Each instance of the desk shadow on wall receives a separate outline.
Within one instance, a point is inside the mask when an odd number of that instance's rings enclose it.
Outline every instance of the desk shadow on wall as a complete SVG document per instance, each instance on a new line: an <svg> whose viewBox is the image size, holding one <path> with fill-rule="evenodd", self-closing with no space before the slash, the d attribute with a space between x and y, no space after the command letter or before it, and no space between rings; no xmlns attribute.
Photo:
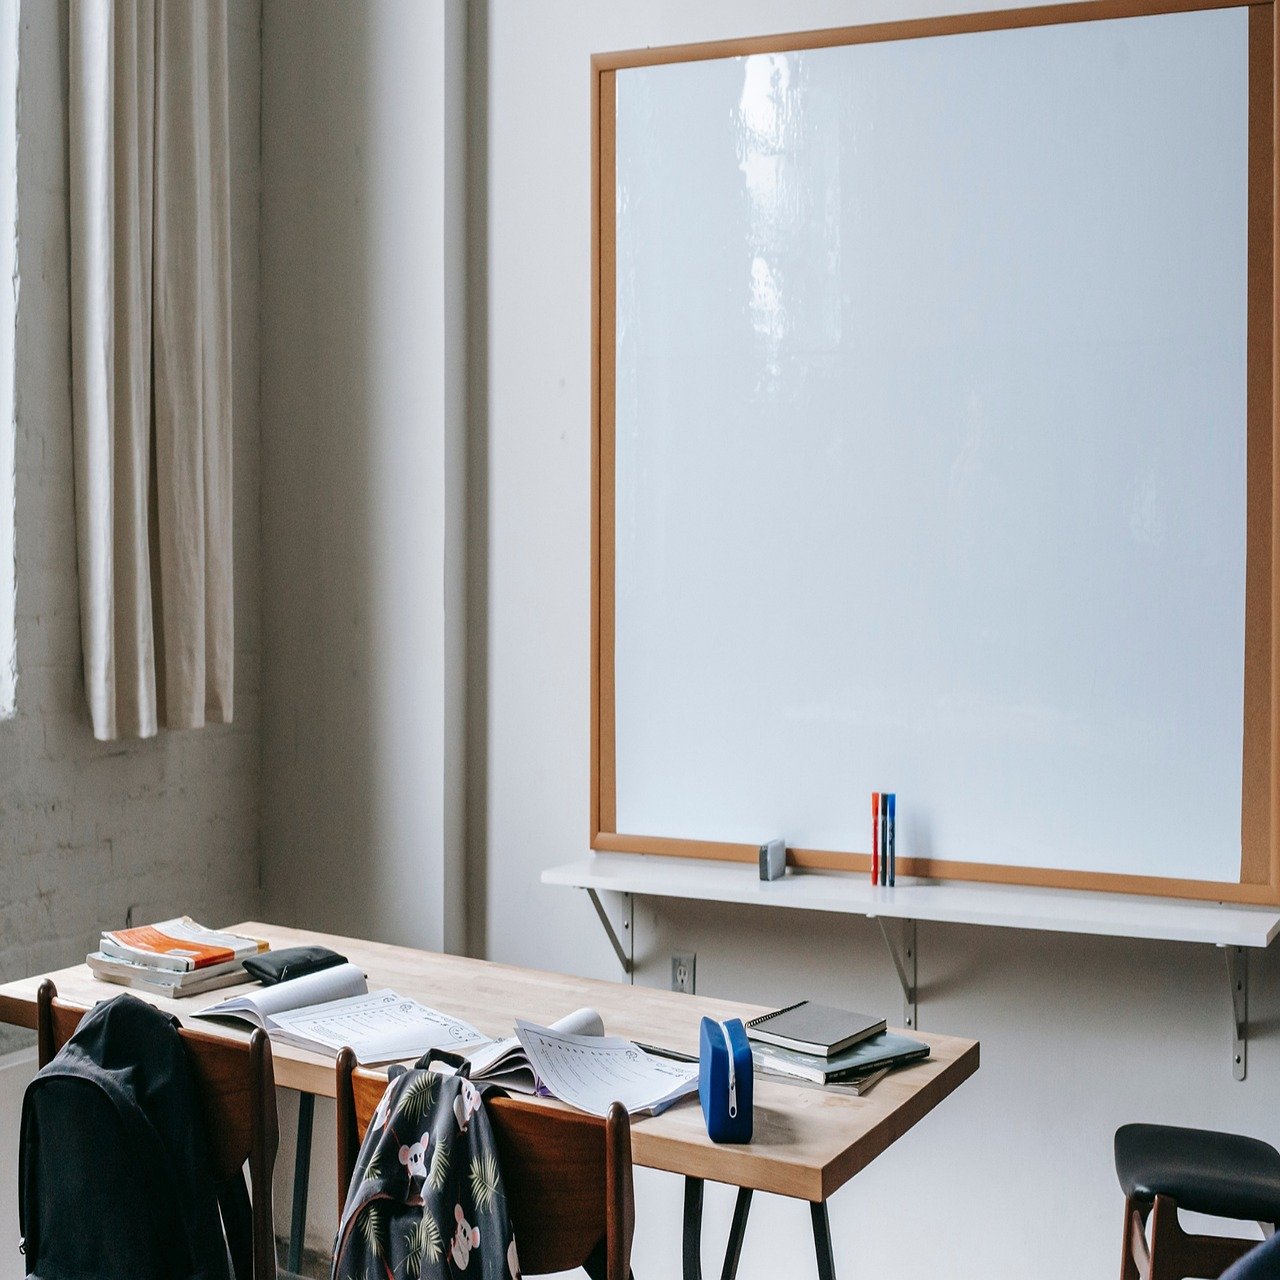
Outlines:
<svg viewBox="0 0 1280 1280"><path fill-rule="evenodd" d="M271 920L353 934L377 934L375 821L376 623L380 585L374 475L375 362L374 223L369 193L377 181L375 131L383 124L371 100L380 75L365 6L297 6L266 0L262 28L262 511L264 566L264 736L262 822L263 911Z"/></svg>
<svg viewBox="0 0 1280 1280"><path fill-rule="evenodd" d="M467 512L466 811L467 954L482 958L487 956L488 813L489 535L489 334L488 319L489 203L488 180L489 148L489 0L474 0L468 7L467 50L467 397Z"/></svg>

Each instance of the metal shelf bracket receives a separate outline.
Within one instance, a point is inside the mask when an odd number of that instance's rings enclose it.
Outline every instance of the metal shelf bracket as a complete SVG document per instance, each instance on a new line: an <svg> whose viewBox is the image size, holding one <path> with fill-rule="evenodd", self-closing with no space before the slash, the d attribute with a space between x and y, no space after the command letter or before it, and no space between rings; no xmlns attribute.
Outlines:
<svg viewBox="0 0 1280 1280"><path fill-rule="evenodd" d="M903 1027L909 1030L918 1030L917 938L917 922L912 919L902 921L901 956L898 947L892 939L884 917L875 917L887 949L892 960L903 992Z"/></svg>
<svg viewBox="0 0 1280 1280"><path fill-rule="evenodd" d="M1232 1067L1234 1079L1240 1082L1246 1078L1247 1066L1248 1012L1248 952L1246 948L1237 946L1228 946L1224 948L1230 991L1232 1019Z"/></svg>
<svg viewBox="0 0 1280 1280"><path fill-rule="evenodd" d="M595 888L587 888L587 892L624 973L634 981L634 955L633 896L630 892L608 893L609 898L617 900L620 923L617 929Z"/></svg>

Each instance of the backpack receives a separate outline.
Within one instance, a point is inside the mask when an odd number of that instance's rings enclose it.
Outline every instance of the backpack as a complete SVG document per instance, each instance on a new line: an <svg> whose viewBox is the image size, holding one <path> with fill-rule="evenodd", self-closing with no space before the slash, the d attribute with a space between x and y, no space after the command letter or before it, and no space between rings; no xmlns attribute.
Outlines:
<svg viewBox="0 0 1280 1280"><path fill-rule="evenodd" d="M332 1280L519 1280L520 1272L494 1137L480 1091L469 1081L463 1061L433 1050L412 1069L392 1068L391 1077L362 1142L342 1212L333 1255ZM459 1064L455 1074L432 1072L428 1066L438 1056Z"/></svg>
<svg viewBox="0 0 1280 1280"><path fill-rule="evenodd" d="M23 1101L19 1155L19 1218L28 1275L57 1280L230 1280L229 1247L237 1280L253 1280L249 1197L241 1171L223 1185L215 1185L199 1094L175 1018L128 994L97 1004L59 1052L29 1083Z"/></svg>

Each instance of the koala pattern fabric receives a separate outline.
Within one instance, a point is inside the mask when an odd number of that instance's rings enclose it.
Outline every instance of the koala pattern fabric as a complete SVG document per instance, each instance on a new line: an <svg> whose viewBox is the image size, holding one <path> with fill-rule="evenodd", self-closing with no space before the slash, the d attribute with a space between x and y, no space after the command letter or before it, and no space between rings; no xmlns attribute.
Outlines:
<svg viewBox="0 0 1280 1280"><path fill-rule="evenodd" d="M494 1138L479 1090L466 1077L414 1068L392 1078L369 1124L346 1196L335 1245L332 1280L519 1280L520 1270Z"/></svg>

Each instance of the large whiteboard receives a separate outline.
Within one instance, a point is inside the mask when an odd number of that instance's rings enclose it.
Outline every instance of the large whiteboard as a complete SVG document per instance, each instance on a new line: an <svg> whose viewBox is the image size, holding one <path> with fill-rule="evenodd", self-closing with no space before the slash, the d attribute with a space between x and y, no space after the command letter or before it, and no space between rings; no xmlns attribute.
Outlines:
<svg viewBox="0 0 1280 1280"><path fill-rule="evenodd" d="M616 72L614 706L617 832L749 844L776 835L809 849L867 850L871 790L897 791L902 856L1227 882L1240 880L1246 540L1247 10L1234 8L625 68Z"/></svg>

